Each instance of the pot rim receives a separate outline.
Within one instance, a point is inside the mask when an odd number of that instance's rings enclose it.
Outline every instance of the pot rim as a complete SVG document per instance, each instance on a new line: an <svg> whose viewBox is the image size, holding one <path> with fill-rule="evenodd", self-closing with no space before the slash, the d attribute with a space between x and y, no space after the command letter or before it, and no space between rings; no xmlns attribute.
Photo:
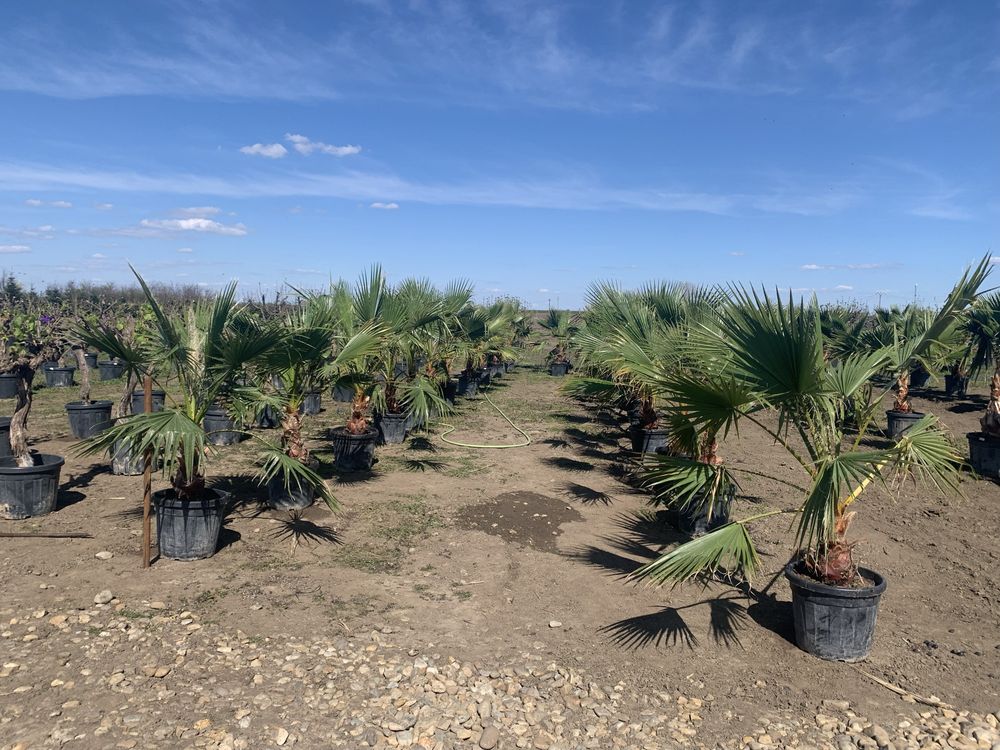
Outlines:
<svg viewBox="0 0 1000 750"><path fill-rule="evenodd" d="M795 569L801 561L797 557L785 565L784 575L792 585L811 592L847 599L879 598L885 590L887 585L885 577L879 573L870 569L862 567L857 568L863 577L870 581L874 581L873 585L863 588L857 588L841 587L823 583L800 573Z"/></svg>
<svg viewBox="0 0 1000 750"><path fill-rule="evenodd" d="M983 442L991 441L996 442L1000 442L1000 437L991 435L980 430L981 431L972 431L967 433L966 436L970 441L975 440L979 440Z"/></svg>
<svg viewBox="0 0 1000 750"><path fill-rule="evenodd" d="M113 402L109 400L98 400L87 403L80 401L69 402L65 404L65 409L68 411L79 410L92 410L109 408L113 407Z"/></svg>
<svg viewBox="0 0 1000 750"><path fill-rule="evenodd" d="M4 465L15 460L13 456L7 456L0 459L0 475L7 475L40 474L49 473L62 467L65 463L65 458L54 454L33 453L32 455L38 458L42 463L28 467L10 466Z"/></svg>
<svg viewBox="0 0 1000 750"><path fill-rule="evenodd" d="M75 371L77 367L69 366L58 366L54 367L46 367L43 369L47 372L52 371Z"/></svg>
<svg viewBox="0 0 1000 750"><path fill-rule="evenodd" d="M176 496L176 490L171 487L151 492L154 502L165 499L175 503L183 504L200 501L188 500L182 500ZM212 487L206 487L205 491L215 494L214 500L222 502L226 501L231 496L231 492Z"/></svg>
<svg viewBox="0 0 1000 750"><path fill-rule="evenodd" d="M914 411L904 412L892 409L890 409L885 411L886 415L901 416L905 419L910 418L919 419L926 415L926 413Z"/></svg>
<svg viewBox="0 0 1000 750"><path fill-rule="evenodd" d="M346 426L341 425L330 429L330 431L336 438L347 438L355 440L362 440L368 438L379 436L379 430L373 426L370 425L364 433L352 433L348 432Z"/></svg>

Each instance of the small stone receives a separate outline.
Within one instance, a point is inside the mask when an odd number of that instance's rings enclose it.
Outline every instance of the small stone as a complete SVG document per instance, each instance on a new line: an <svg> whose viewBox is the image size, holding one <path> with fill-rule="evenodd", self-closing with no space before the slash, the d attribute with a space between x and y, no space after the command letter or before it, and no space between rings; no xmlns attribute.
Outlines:
<svg viewBox="0 0 1000 750"><path fill-rule="evenodd" d="M158 601L154 601L149 603L149 609L160 610L166 609L166 603Z"/></svg>
<svg viewBox="0 0 1000 750"><path fill-rule="evenodd" d="M551 628L558 628L562 627L562 623L559 621L555 620L551 620L547 625Z"/></svg>
<svg viewBox="0 0 1000 750"><path fill-rule="evenodd" d="M289 733L286 729L282 727L278 727L274 732L273 738L276 745L283 746L289 738Z"/></svg>
<svg viewBox="0 0 1000 750"><path fill-rule="evenodd" d="M479 746L484 750L493 750L496 746L499 740L499 733L496 727L490 726L484 729L479 741Z"/></svg>
<svg viewBox="0 0 1000 750"><path fill-rule="evenodd" d="M113 558L113 553L109 551L105 550L99 552L95 554L95 558L102 560L109 560Z"/></svg>
<svg viewBox="0 0 1000 750"><path fill-rule="evenodd" d="M114 597L111 591L106 589L100 592L95 596L93 600L95 604L106 604L112 601Z"/></svg>

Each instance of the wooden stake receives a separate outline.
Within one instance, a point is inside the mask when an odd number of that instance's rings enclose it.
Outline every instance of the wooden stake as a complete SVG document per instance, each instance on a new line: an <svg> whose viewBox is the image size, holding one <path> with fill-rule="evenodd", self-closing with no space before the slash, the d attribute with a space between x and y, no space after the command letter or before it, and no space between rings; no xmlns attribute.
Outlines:
<svg viewBox="0 0 1000 750"><path fill-rule="evenodd" d="M143 568L149 568L151 555L151 486L153 455L151 446L144 453L145 462L144 475L143 518L143 543L142 548ZM153 408L152 399L152 376L147 373L144 377L144 409L145 413L151 413Z"/></svg>

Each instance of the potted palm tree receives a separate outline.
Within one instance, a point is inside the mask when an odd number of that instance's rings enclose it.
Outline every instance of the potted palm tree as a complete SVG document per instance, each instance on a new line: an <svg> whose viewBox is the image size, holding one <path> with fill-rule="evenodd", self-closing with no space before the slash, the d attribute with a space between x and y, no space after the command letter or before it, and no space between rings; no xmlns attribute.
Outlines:
<svg viewBox="0 0 1000 750"><path fill-rule="evenodd" d="M551 337L555 339L556 344L547 354L550 375L561 377L566 375L572 367L570 356L570 345L574 334L577 330L576 321L574 317L569 311L549 309L545 318L539 321L539 325L547 331Z"/></svg>
<svg viewBox="0 0 1000 750"><path fill-rule="evenodd" d="M978 475L1000 480L1000 293L995 292L979 299L969 311L960 328L967 337L968 344L966 350L971 372L977 374L992 369L989 398L985 412L980 419L981 431L968 433L970 464Z"/></svg>
<svg viewBox="0 0 1000 750"><path fill-rule="evenodd" d="M906 477L923 478L939 489L956 490L961 461L933 415L926 415L887 448L861 448L865 429L849 441L841 428L844 405L889 362L898 361L888 349L852 354L831 367L825 356L818 307L735 288L731 302L720 309L718 326L691 338L685 348L692 368L685 374L664 374L659 386L670 395L668 408L704 439L725 439L752 428L770 437L802 471L801 484L754 469L748 471L758 477L797 488L803 499L796 507L752 512L679 546L637 570L634 576L660 583L714 578L749 583L761 563L749 531L755 522L782 514L799 515L794 550L784 572L791 586L796 640L800 647L820 658L853 661L865 658L872 644L879 601L887 583L881 574L858 565L853 556L857 542L847 538L856 503L874 483L890 484ZM658 456L649 461L649 478L656 479L666 502L711 506L727 483L720 473L737 471L693 458ZM989 271L986 262L965 273L944 304L946 310L958 311L972 299Z"/></svg>
<svg viewBox="0 0 1000 750"><path fill-rule="evenodd" d="M280 380L282 386L273 405L280 416L281 437L279 446L266 443L262 456L260 477L267 487L270 507L297 511L309 506L318 495L333 509L336 502L325 481L316 471L319 465L306 445L303 433L303 418L309 414L302 407L312 394L325 388L337 375L370 355L380 343L380 332L374 325L363 328L344 342L337 342L337 309L330 296L317 295L306 297L276 322L278 338L274 346L266 351L260 359L265 378Z"/></svg>
<svg viewBox="0 0 1000 750"><path fill-rule="evenodd" d="M192 560L209 557L215 552L228 501L228 493L208 486L205 459L212 451L203 423L211 408L222 399L233 397L237 377L248 363L260 357L275 344L278 335L249 316L243 306L235 302L236 284L230 284L216 298L189 303L180 314L168 315L140 275L133 269L152 313L153 322L144 353L138 354L123 340L107 341L105 351L122 361L147 361L154 371L176 379L177 403L165 407L162 411L131 415L80 446L81 454L95 454L114 451L116 444L127 443L135 453L151 455L171 485L154 493L159 554L169 559Z"/></svg>
<svg viewBox="0 0 1000 750"><path fill-rule="evenodd" d="M32 384L37 367L57 354L64 339L60 329L62 321L58 310L23 297L5 303L0 310L0 370L15 375L17 380L16 402L13 414L0 431L0 437L7 437L9 449L0 458L0 518L21 519L49 513L55 508L63 457L29 450L28 419L33 403Z"/></svg>
<svg viewBox="0 0 1000 750"><path fill-rule="evenodd" d="M87 361L85 345L81 343L73 343L72 350L80 376L79 400L65 404L71 432L78 440L94 436L111 425L113 402L104 400L92 401L91 394L90 366Z"/></svg>

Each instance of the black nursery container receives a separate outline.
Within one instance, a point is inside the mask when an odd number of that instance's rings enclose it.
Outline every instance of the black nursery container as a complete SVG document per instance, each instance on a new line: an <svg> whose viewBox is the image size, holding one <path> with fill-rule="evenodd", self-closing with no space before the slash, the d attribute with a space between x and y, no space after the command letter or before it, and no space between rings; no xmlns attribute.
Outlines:
<svg viewBox="0 0 1000 750"><path fill-rule="evenodd" d="M846 588L824 584L798 572L798 561L792 561L785 567L785 575L791 585L794 626L797 645L805 651L823 659L850 662L861 661L867 656L873 643L880 598L886 587L886 581L879 573L859 567L859 574L872 585L862 588Z"/></svg>
<svg viewBox="0 0 1000 750"><path fill-rule="evenodd" d="M981 432L971 432L966 435L969 442L970 458L969 462L974 471L980 476L995 479L1000 479L1000 439Z"/></svg>
<svg viewBox="0 0 1000 750"><path fill-rule="evenodd" d="M735 487L730 486L723 496L717 497L711 508L711 514L706 506L697 504L690 505L678 510L677 523L678 527L681 531L694 537L701 536L730 522L730 515L732 504L735 499Z"/></svg>
<svg viewBox="0 0 1000 750"><path fill-rule="evenodd" d="M901 436L925 415L923 413L915 412L903 412L892 410L886 411L887 419L887 431L890 438L897 439Z"/></svg>
<svg viewBox="0 0 1000 750"><path fill-rule="evenodd" d="M570 368L570 363L566 362L554 362L549 365L549 372L551 376L561 377L566 375Z"/></svg>
<svg viewBox="0 0 1000 750"><path fill-rule="evenodd" d="M379 431L371 426L366 432L359 434L352 434L344 427L338 427L330 431L331 446L334 454L336 469L344 471L365 471L370 470L374 461L374 455L375 447L380 435Z"/></svg>
<svg viewBox="0 0 1000 750"><path fill-rule="evenodd" d="M97 359L97 353L85 353L84 358L88 368L92 370L98 368Z"/></svg>
<svg viewBox="0 0 1000 750"><path fill-rule="evenodd" d="M911 388L924 388L927 384L930 378L930 373L924 369L911 370L909 383Z"/></svg>
<svg viewBox="0 0 1000 750"><path fill-rule="evenodd" d="M945 377L945 392L948 397L953 397L964 398L967 394L969 380L968 376L962 376L947 374Z"/></svg>
<svg viewBox="0 0 1000 750"><path fill-rule="evenodd" d="M46 385L48 387L70 387L74 385L74 375L76 367L49 367L44 370Z"/></svg>
<svg viewBox="0 0 1000 750"><path fill-rule="evenodd" d="M667 447L669 440L669 430L665 428L644 428L636 425L630 428L630 437L633 451L640 453L655 453L659 449Z"/></svg>
<svg viewBox="0 0 1000 750"><path fill-rule="evenodd" d="M0 417L0 459L11 455L10 440L10 423L11 421L9 417Z"/></svg>
<svg viewBox="0 0 1000 750"><path fill-rule="evenodd" d="M450 379L444 384L443 391L443 396L449 403L454 404L458 393L459 382L458 379Z"/></svg>
<svg viewBox="0 0 1000 750"><path fill-rule="evenodd" d="M111 414L113 405L111 401L94 401L89 403L81 402L70 402L65 405L71 433L76 439L84 439L96 436L110 427L112 423Z"/></svg>
<svg viewBox="0 0 1000 750"><path fill-rule="evenodd" d="M312 505L315 499L316 494L313 488L299 488L293 481L287 488L283 476L274 476L267 484L268 496L267 506L276 510L302 510Z"/></svg>
<svg viewBox="0 0 1000 750"><path fill-rule="evenodd" d="M63 457L47 454L34 454L36 465L28 467L18 467L13 456L0 458L0 518L16 520L48 514L55 508L58 491L60 474L64 461Z"/></svg>
<svg viewBox="0 0 1000 750"><path fill-rule="evenodd" d="M457 382L456 391L456 395L468 398L477 395L479 380L477 375L464 372L460 374Z"/></svg>
<svg viewBox="0 0 1000 750"><path fill-rule="evenodd" d="M354 395L354 389L349 386L338 384L333 387L332 394L334 401L344 403L349 403L353 401Z"/></svg>
<svg viewBox="0 0 1000 750"><path fill-rule="evenodd" d="M105 381L121 378L125 370L125 365L110 361L104 361L97 364L100 380Z"/></svg>
<svg viewBox="0 0 1000 750"><path fill-rule="evenodd" d="M156 509L158 547L160 556L170 559L185 561L204 559L212 556L216 551L228 500L228 493L217 490L206 490L200 499L184 500L178 498L173 489L152 493Z"/></svg>
<svg viewBox="0 0 1000 750"><path fill-rule="evenodd" d="M320 413L322 408L322 394L319 392L313 392L305 395L300 408L302 415L315 415Z"/></svg>
<svg viewBox="0 0 1000 750"><path fill-rule="evenodd" d="M18 380L18 376L13 374L2 374L0 377L0 399L11 399L17 397Z"/></svg>
<svg viewBox="0 0 1000 750"><path fill-rule="evenodd" d="M226 446L233 445L243 440L245 436L236 427L234 420L229 417L225 409L221 407L213 407L208 410L204 418L203 425L208 443L218 446Z"/></svg>
<svg viewBox="0 0 1000 750"><path fill-rule="evenodd" d="M140 453L134 453L131 449L131 442L119 440L115 442L112 457L112 474L118 476L137 476L144 473L146 464L144 456Z"/></svg>
<svg viewBox="0 0 1000 750"><path fill-rule="evenodd" d="M131 406L132 414L139 414L144 413L144 403L145 405L144 391L138 390L132 393ZM165 403L165 392L161 390L152 390L152 412L159 412L163 410Z"/></svg>
<svg viewBox="0 0 1000 750"><path fill-rule="evenodd" d="M390 413L386 414L376 414L374 418L375 427L379 430L382 444L396 444L404 442L409 424L409 420L406 414L399 414Z"/></svg>

